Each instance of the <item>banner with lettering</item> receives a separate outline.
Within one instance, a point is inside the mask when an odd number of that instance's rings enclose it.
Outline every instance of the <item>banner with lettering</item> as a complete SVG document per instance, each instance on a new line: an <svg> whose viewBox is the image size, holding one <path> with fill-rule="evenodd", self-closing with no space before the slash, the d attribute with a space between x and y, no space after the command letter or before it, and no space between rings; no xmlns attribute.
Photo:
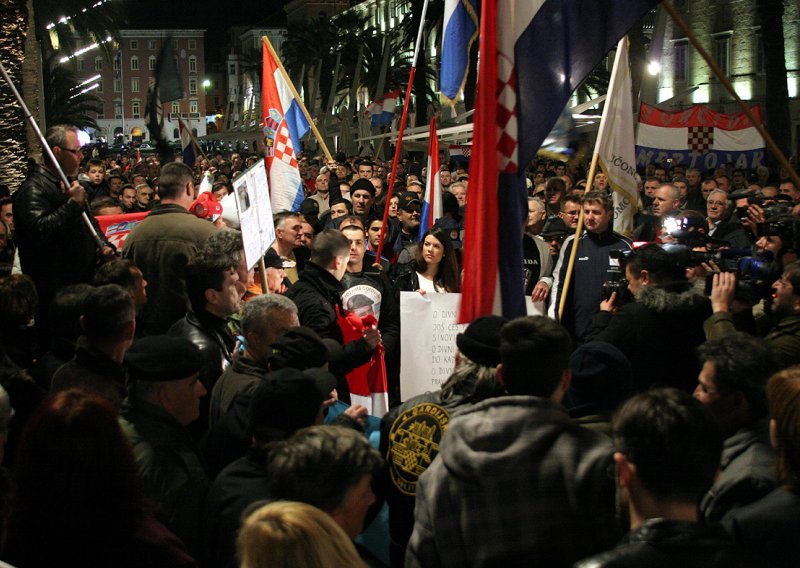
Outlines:
<svg viewBox="0 0 800 568"><path fill-rule="evenodd" d="M121 252L125 240L134 227L149 214L149 211L143 212L117 215L97 216L95 217L102 231L111 244L113 244Z"/></svg>
<svg viewBox="0 0 800 568"><path fill-rule="evenodd" d="M706 106L697 105L680 112L667 112L643 103L640 110L636 149L638 166L644 168L648 163L667 164L670 160L673 165L680 164L688 168L697 168L703 171L712 170L730 162L738 169L755 169L764 161L765 145L764 140L744 113L728 114L719 113ZM751 110L758 121L762 121L760 106L756 105Z"/></svg>
<svg viewBox="0 0 800 568"><path fill-rule="evenodd" d="M417 292L401 292L400 299L401 323L401 375L400 379L401 397L403 401L424 393L439 390L452 373L455 365L456 335L465 329L466 325L456 324L460 294L452 293L429 293L423 296Z"/></svg>

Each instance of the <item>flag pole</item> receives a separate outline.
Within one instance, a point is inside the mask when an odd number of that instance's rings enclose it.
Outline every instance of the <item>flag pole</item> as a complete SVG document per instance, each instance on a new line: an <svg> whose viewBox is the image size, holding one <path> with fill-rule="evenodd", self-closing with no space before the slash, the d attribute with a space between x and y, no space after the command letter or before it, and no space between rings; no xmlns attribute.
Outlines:
<svg viewBox="0 0 800 568"><path fill-rule="evenodd" d="M44 152L55 169L58 176L63 184L65 190L69 190L71 184L65 173L59 164L52 150L47 142L38 125L13 82L4 65L0 61L0 73L12 91L22 111L24 117L28 122L34 131L41 145ZM105 244L101 239L86 212L86 203L84 202L83 206L82 217L83 223L93 238L98 249L102 254Z"/></svg>
<svg viewBox="0 0 800 568"><path fill-rule="evenodd" d="M323 150L327 161L333 161L333 157L330 152L323 138L293 84L280 59L270 42L268 37L262 36L263 43L269 50L275 60L289 87L294 97L305 116L313 133Z"/></svg>
<svg viewBox="0 0 800 568"><path fill-rule="evenodd" d="M190 124L184 124L184 128L186 128L188 134L192 142L200 153L201 157L206 160L208 159L207 156L202 149L196 139L192 133L191 128L189 128ZM179 120L182 124L183 121L179 116Z"/></svg>
<svg viewBox="0 0 800 568"><path fill-rule="evenodd" d="M395 152L389 178L386 201L382 222L378 248L376 252L376 256L377 262L380 262L388 221L390 203L392 196L397 173L397 168L401 153L403 133L406 125L410 97L413 89L413 84L416 71L416 67L423 35L424 26L429 0L424 0L412 63L401 118Z"/></svg>
<svg viewBox="0 0 800 568"><path fill-rule="evenodd" d="M716 62L700 43L695 35L681 15L675 9L671 2L667 0L663 0L662 4L678 27L682 30L686 37L706 62L716 77L734 99L764 140L767 146L792 179L795 185L800 188L800 177L767 131L762 122L755 117L750 108L737 94L729 80L724 74Z"/></svg>

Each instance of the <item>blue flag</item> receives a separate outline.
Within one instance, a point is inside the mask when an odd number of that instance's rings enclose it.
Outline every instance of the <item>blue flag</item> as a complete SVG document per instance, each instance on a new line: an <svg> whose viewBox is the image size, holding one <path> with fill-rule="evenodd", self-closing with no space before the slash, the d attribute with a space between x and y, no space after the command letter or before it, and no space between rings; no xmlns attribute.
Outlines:
<svg viewBox="0 0 800 568"><path fill-rule="evenodd" d="M469 61L469 53L471 46L477 35L478 20L476 11L475 0L445 0L440 77L440 90L445 101L451 104L455 103L465 84Z"/></svg>

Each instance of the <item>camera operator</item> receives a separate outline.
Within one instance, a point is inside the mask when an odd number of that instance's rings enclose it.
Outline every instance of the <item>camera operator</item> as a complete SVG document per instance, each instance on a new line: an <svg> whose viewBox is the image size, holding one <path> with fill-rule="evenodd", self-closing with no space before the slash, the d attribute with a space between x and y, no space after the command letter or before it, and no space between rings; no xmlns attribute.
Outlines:
<svg viewBox="0 0 800 568"><path fill-rule="evenodd" d="M632 363L635 390L643 390L652 385L672 386L688 392L694 391L700 364L695 356L696 348L704 342L703 323L711 314L709 303L701 288L695 288L685 277L683 268L678 267L668 253L658 245L650 244L634 250L624 262L627 287L634 299L618 308L618 292L614 292L600 304L600 312L594 316L588 334L589 339L611 343L623 352Z"/></svg>
<svg viewBox="0 0 800 568"><path fill-rule="evenodd" d="M772 326L764 338L775 349L781 368L800 363L800 262L796 261L784 266L781 277L771 286L775 291L771 306ZM713 315L706 320L704 328L707 339L716 339L734 333L736 329L733 320L733 307L736 288L736 274L729 272L714 273L711 294L711 302Z"/></svg>

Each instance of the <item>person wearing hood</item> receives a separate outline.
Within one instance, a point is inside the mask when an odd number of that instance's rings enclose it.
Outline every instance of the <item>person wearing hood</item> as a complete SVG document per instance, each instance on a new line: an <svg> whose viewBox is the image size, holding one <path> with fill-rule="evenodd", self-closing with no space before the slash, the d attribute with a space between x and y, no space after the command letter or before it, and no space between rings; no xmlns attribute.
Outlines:
<svg viewBox="0 0 800 568"><path fill-rule="evenodd" d="M702 324L711 314L711 305L702 288L698 289L681 274L667 252L657 245L645 245L632 252L625 261L627 288L634 300L619 307L618 292L613 292L609 298L600 303L600 311L593 317L586 339L608 342L621 350L631 362L633 369L634 390L641 391L653 385L671 386L689 393L694 391L700 366L695 350L706 340Z"/></svg>
<svg viewBox="0 0 800 568"><path fill-rule="evenodd" d="M567 330L550 318L533 316L514 319L500 330L500 361L496 373L509 395L489 398L453 417L439 446L438 456L417 481L414 529L406 553L406 567L517 566L568 566L579 559L612 547L620 535L614 516L614 486L608 470L613 455L610 439L574 423L560 404L572 378L567 364L572 344Z"/></svg>

